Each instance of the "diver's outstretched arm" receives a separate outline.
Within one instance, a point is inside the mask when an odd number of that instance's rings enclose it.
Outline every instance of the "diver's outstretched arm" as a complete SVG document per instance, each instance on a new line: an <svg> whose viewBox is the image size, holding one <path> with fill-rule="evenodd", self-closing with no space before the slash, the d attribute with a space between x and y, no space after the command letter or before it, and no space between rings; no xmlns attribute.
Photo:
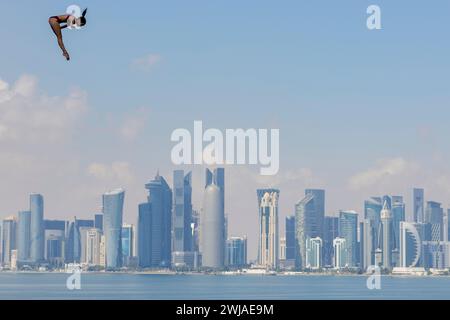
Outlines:
<svg viewBox="0 0 450 320"><path fill-rule="evenodd" d="M65 58L69 61L70 59L69 53L67 51L65 47L63 42L61 29L62 29L58 20L59 19L55 17L51 17L50 19L49 17L49 23L58 40L58 44L62 51ZM62 27L64 28L68 26L66 25Z"/></svg>

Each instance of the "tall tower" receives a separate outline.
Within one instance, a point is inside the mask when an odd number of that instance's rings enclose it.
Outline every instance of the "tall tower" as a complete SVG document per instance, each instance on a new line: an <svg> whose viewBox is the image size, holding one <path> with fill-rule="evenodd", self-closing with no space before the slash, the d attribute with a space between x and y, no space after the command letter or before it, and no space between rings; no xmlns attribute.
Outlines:
<svg viewBox="0 0 450 320"><path fill-rule="evenodd" d="M358 218L358 213L354 211L340 211L339 218L339 237L346 239L347 265L349 267L355 267L357 264L357 248L358 242L357 238Z"/></svg>
<svg viewBox="0 0 450 320"><path fill-rule="evenodd" d="M413 212L413 216L414 222L419 223L423 223L425 222L424 209L425 211L424 202L424 189L413 188L413 207L414 211Z"/></svg>
<svg viewBox="0 0 450 320"><path fill-rule="evenodd" d="M172 258L172 191L164 178L158 173L154 179L148 183L145 186L149 193L148 198L148 209L150 213L147 212L147 222L152 225L146 227L151 229L151 232L149 240L145 245L150 246L149 251L151 254L151 267L170 267Z"/></svg>
<svg viewBox="0 0 450 320"><path fill-rule="evenodd" d="M125 192L122 188L106 193L103 196L104 229L106 249L106 268L114 269L122 267L122 235L123 207Z"/></svg>
<svg viewBox="0 0 450 320"><path fill-rule="evenodd" d="M217 184L219 176L215 174L211 176L211 172L207 168L206 175L207 173L206 186L204 196L203 209L200 221L201 225L201 238L202 266L204 267L216 269L223 269L225 262L225 223L223 190L223 179L222 182L222 188ZM220 172L216 170L215 173Z"/></svg>
<svg viewBox="0 0 450 320"><path fill-rule="evenodd" d="M0 240L2 244L2 254L1 261L11 267L11 261L12 256L11 255L12 251L16 249L16 225L17 225L15 217L9 217L3 220L2 237Z"/></svg>
<svg viewBox="0 0 450 320"><path fill-rule="evenodd" d="M39 194L31 194L30 197L31 224L30 227L30 260L35 263L42 262L44 259L45 250L44 243L45 245L44 218L44 203L43 196Z"/></svg>
<svg viewBox="0 0 450 320"><path fill-rule="evenodd" d="M22 211L18 213L17 241L18 261L22 262L30 260L30 232L31 216L31 212L27 211Z"/></svg>
<svg viewBox="0 0 450 320"><path fill-rule="evenodd" d="M383 208L381 212L382 232L383 236L382 240L383 250L382 248L383 253L383 257L382 266L387 269L391 269L392 265L392 244L391 240L392 230L392 215L390 207L386 198L384 202Z"/></svg>
<svg viewBox="0 0 450 320"><path fill-rule="evenodd" d="M191 227L192 219L192 176L189 172L186 176L183 170L175 170L173 177L173 201L172 224L172 264L176 264L177 256L180 256L183 263L186 263L185 255L189 252L193 251L192 244L192 231Z"/></svg>
<svg viewBox="0 0 450 320"><path fill-rule="evenodd" d="M266 190L260 201L259 208L259 248L258 253L259 261L259 265L266 267L266 268L274 270L278 268L279 258L279 238L278 215L278 210L279 190ZM262 190L258 190L258 194L261 194Z"/></svg>
<svg viewBox="0 0 450 320"><path fill-rule="evenodd" d="M325 190L307 189L305 192L305 197L295 205L296 227L296 240L297 244L296 261L297 266L303 270L306 266L306 244L307 238L314 238L318 237L323 239L325 208Z"/></svg>

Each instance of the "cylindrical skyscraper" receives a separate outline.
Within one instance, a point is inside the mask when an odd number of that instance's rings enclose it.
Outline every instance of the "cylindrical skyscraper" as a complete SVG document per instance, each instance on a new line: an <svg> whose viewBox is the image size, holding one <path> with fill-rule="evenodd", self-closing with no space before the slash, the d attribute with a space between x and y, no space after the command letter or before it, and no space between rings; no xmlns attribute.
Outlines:
<svg viewBox="0 0 450 320"><path fill-rule="evenodd" d="M391 244L392 222L392 215L387 201L385 201L381 214L382 229L383 237L383 259L382 266L387 269L391 269L392 265L392 248Z"/></svg>
<svg viewBox="0 0 450 320"><path fill-rule="evenodd" d="M18 261L28 261L30 258L30 238L31 212L27 211L23 211L18 213L18 220L17 239Z"/></svg>
<svg viewBox="0 0 450 320"><path fill-rule="evenodd" d="M104 223L103 227L106 244L106 267L109 269L116 269L122 267L122 247L121 249L122 239L121 235L122 233L123 207L125 192L122 188L114 191L103 194L103 207Z"/></svg>
<svg viewBox="0 0 450 320"><path fill-rule="evenodd" d="M202 266L209 268L220 269L224 267L224 257L225 241L224 237L225 233L224 226L225 219L224 217L223 202L221 190L215 183L207 186L205 190L203 210L201 220Z"/></svg>
<svg viewBox="0 0 450 320"><path fill-rule="evenodd" d="M30 210L31 214L30 233L30 258L31 262L40 262L44 260L45 247L44 226L44 203L43 196L39 194L30 194Z"/></svg>

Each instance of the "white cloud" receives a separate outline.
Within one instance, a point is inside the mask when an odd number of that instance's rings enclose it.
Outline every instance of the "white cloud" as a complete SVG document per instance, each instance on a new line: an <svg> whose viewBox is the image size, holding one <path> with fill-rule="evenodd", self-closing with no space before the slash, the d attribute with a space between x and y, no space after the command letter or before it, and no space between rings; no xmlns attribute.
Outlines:
<svg viewBox="0 0 450 320"><path fill-rule="evenodd" d="M360 173L353 175L349 180L349 184L352 189L356 189L371 187L377 184L383 183L383 185L390 182L394 178L402 177L407 176L416 171L418 167L416 163L408 161L400 157L395 158L378 160L376 166Z"/></svg>
<svg viewBox="0 0 450 320"><path fill-rule="evenodd" d="M131 171L129 163L125 162L114 162L111 164L93 163L88 166L87 171L89 175L98 179L114 182L121 185L126 185L132 183L134 179L133 175Z"/></svg>
<svg viewBox="0 0 450 320"><path fill-rule="evenodd" d="M11 86L5 82L0 80L0 142L9 141L13 142L24 141L60 140L64 135L87 109L87 97L86 93L78 89L74 89L66 96L49 96L43 93L38 93L38 81L36 77L28 75L23 75Z"/></svg>
<svg viewBox="0 0 450 320"><path fill-rule="evenodd" d="M138 58L133 61L132 62L132 67L138 69L142 71L148 71L150 70L161 62L162 58L159 54L151 53L153 54L148 54L145 56Z"/></svg>
<svg viewBox="0 0 450 320"><path fill-rule="evenodd" d="M148 109L144 108L140 108L133 114L127 116L124 120L122 124L119 129L119 133L121 137L125 139L130 141L136 139L141 132L143 130L148 119Z"/></svg>

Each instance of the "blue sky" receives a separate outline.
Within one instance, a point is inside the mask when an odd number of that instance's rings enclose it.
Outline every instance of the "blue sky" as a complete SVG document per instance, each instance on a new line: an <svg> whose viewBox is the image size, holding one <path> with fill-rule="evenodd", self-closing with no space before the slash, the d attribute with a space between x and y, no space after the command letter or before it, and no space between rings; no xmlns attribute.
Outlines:
<svg viewBox="0 0 450 320"><path fill-rule="evenodd" d="M10 201L0 204L0 215L10 215L27 205L27 193L34 191L45 193L48 217L88 216L99 207L101 191L123 185L127 188L126 219L134 223L138 202L146 199L143 185L158 169L171 180L170 133L177 128L192 128L194 120L203 120L207 128L281 128L281 174L270 181L257 176L252 168L229 168L228 209L232 234L249 234L252 243L257 232L250 227L256 220L256 188L271 184L281 188L282 216L293 213L294 202L300 199L306 186L327 188L327 212L334 215L339 208L361 211L364 198L382 192L403 194L408 201L413 185L426 187L432 197L448 206L450 194L449 138L450 64L449 22L450 2L437 0L431 4L420 1L345 0L332 1L133 1L125 5L110 1L31 1L4 1L0 3L1 21L0 79L12 87L25 74L34 78L20 82L35 88L28 100L51 97L30 110L25 108L22 99L5 102L3 108L23 107L24 115L14 114L14 139L1 139L3 154L0 165L7 174L0 188ZM89 7L87 28L80 31L64 30L64 40L72 59L69 63L63 59L46 19L51 15L62 14L71 3ZM366 27L366 7L377 3L382 9L382 31L369 31ZM61 115L53 122L23 121L29 110L39 119L40 107L45 108L49 103L49 114ZM61 102L75 92L78 112L58 113ZM201 207L201 168L195 168L196 206ZM36 140L24 138L24 132L35 132Z"/></svg>

